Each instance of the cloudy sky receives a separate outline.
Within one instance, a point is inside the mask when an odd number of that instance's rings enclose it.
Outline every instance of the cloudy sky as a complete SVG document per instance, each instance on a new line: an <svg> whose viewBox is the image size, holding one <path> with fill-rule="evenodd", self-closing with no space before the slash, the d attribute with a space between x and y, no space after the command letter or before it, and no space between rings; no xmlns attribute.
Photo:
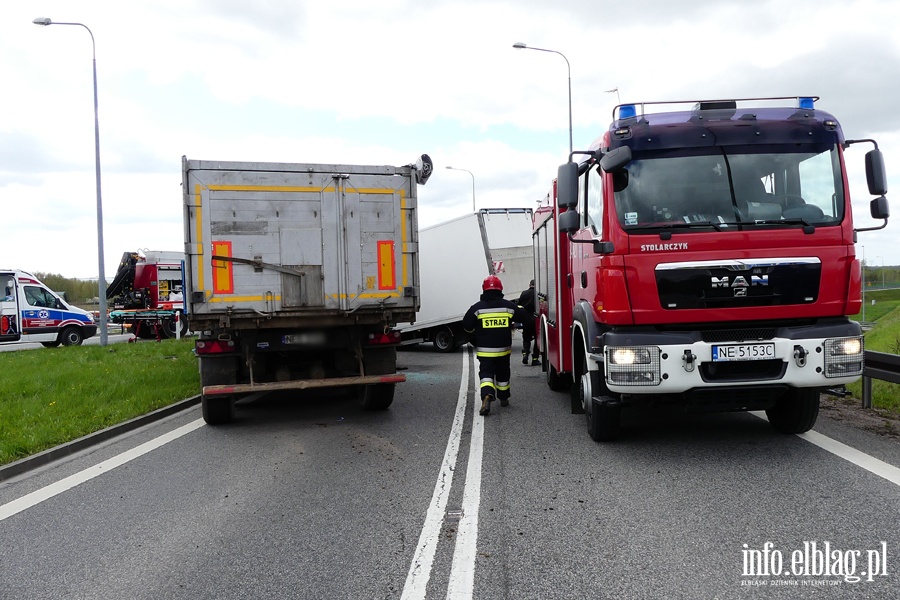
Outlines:
<svg viewBox="0 0 900 600"><path fill-rule="evenodd" d="M465 214L472 207L472 176L451 166L473 172L477 207L535 207L568 151L567 63L556 54L511 48L515 42L562 52L571 64L574 147L585 147L608 126L616 102L738 97L819 95L818 106L838 117L848 138L876 137L885 155L891 190L900 194L900 3L895 0L645 0L566 3L543 0L345 0L338 2L303 0L155 0L149 3L96 0L2 0L0 6L0 204L5 212L0 266L89 278L98 274L91 38L83 27L32 25L34 17L87 24L96 39L106 275L113 275L123 252L141 249L180 250L182 246L181 156L193 159L403 165L428 152L436 172L420 193L420 227ZM868 264L900 264L900 204L893 202L896 218L885 230L859 234ZM847 152L857 226L870 226L861 144Z"/></svg>

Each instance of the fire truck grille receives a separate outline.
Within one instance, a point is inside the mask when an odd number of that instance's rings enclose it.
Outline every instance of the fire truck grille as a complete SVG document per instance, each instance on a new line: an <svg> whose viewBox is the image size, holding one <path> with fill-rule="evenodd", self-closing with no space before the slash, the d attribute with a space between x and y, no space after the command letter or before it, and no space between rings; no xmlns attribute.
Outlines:
<svg viewBox="0 0 900 600"><path fill-rule="evenodd" d="M688 264L660 264L656 270L656 282L661 306L668 310L732 308L814 304L818 300L822 264L816 259L773 259L766 261L716 261Z"/></svg>

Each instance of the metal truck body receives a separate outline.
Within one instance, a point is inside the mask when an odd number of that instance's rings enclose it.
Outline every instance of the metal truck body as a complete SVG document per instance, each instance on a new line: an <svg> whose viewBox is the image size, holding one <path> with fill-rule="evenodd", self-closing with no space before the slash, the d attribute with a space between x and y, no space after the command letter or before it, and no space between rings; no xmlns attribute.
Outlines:
<svg viewBox="0 0 900 600"><path fill-rule="evenodd" d="M404 343L432 342L439 351L450 352L469 339L462 327L462 318L470 306L478 299L484 278L490 275L497 275L502 281L505 297L514 301L528 287L533 275L531 233L533 224L532 210L527 208L503 208L499 209L485 209L433 226L421 229L419 233L420 287L421 306L414 323L398 325Z"/></svg>
<svg viewBox="0 0 900 600"><path fill-rule="evenodd" d="M30 273L16 269L0 269L0 281L4 287L3 295L0 299L0 343L19 343L36 342L48 347L81 345L82 341L96 334L97 326L91 313L69 304Z"/></svg>
<svg viewBox="0 0 900 600"><path fill-rule="evenodd" d="M200 333L195 347L199 358L204 419L213 424L232 420L235 397L258 391L356 385L364 407L384 410L393 400L394 384L406 379L396 372L396 349L400 334L390 330L396 323L414 320L418 308L417 183L424 183L432 170L430 160L424 155L418 164L399 167L326 164L292 164L183 160L185 244L189 310L193 331Z"/></svg>
<svg viewBox="0 0 900 600"><path fill-rule="evenodd" d="M547 206L537 210L534 242L540 312L539 328L549 384L556 389L571 386L573 412L586 412L590 436L599 441L616 437L622 406L676 403L697 410L765 410L775 429L794 433L809 430L817 418L820 392L857 380L863 371L863 339L859 324L847 318L860 309L860 264L857 257L844 149L858 141L846 140L835 117L813 107L814 98L775 99L745 102L704 101L669 112L651 113L654 103L618 106L611 128L586 151L572 153L580 160L561 166ZM872 218L888 219L883 159L876 147L865 156L869 184Z"/></svg>

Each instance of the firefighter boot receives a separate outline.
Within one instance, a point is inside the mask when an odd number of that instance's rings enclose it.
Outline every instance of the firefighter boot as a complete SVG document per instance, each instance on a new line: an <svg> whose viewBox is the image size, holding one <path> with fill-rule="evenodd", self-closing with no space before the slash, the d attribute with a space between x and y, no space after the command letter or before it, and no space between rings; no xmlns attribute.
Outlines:
<svg viewBox="0 0 900 600"><path fill-rule="evenodd" d="M508 397L506 398L501 398L500 400L500 404L502 407L506 407L509 406L509 399Z"/></svg>
<svg viewBox="0 0 900 600"><path fill-rule="evenodd" d="M523 352L522 363L523 365L527 365L528 363L528 354L527 352Z"/></svg>
<svg viewBox="0 0 900 600"><path fill-rule="evenodd" d="M490 404L492 400L492 396L488 395L482 398L482 405L479 414L483 416L490 414Z"/></svg>
<svg viewBox="0 0 900 600"><path fill-rule="evenodd" d="M539 366L541 363L540 358L537 356L532 357L531 366Z"/></svg>

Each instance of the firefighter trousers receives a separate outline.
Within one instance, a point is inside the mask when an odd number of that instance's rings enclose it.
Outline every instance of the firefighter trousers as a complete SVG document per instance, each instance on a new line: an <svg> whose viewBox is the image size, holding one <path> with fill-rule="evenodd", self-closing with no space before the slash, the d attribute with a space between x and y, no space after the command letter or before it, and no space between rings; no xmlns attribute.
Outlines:
<svg viewBox="0 0 900 600"><path fill-rule="evenodd" d="M483 399L488 396L492 396L496 399L503 400L510 398L510 354L508 353L502 356L495 356L489 357L479 356L479 370L480 390L481 398Z"/></svg>

